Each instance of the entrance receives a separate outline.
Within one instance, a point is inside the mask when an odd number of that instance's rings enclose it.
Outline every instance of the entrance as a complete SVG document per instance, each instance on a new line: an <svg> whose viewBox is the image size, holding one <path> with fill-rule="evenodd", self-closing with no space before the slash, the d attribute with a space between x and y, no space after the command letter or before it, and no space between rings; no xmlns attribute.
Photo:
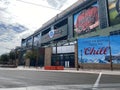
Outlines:
<svg viewBox="0 0 120 90"><path fill-rule="evenodd" d="M73 67L74 69L75 65L75 60L74 53L65 53L63 54L59 54L55 55L55 54L52 55L51 64L53 66L63 66L67 68L72 68Z"/></svg>

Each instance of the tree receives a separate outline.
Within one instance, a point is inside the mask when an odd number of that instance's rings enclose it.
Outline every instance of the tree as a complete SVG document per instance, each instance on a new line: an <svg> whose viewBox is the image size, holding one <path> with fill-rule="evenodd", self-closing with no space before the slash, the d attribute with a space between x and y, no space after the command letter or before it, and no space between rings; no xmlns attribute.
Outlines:
<svg viewBox="0 0 120 90"><path fill-rule="evenodd" d="M2 64L8 64L9 60L9 55L7 54L2 54L0 58L1 65Z"/></svg>
<svg viewBox="0 0 120 90"><path fill-rule="evenodd" d="M11 64L15 63L16 56L14 51L11 51L9 54L10 62Z"/></svg>
<svg viewBox="0 0 120 90"><path fill-rule="evenodd" d="M37 54L37 50L31 50L33 51L29 50L25 53L24 59L25 57L25 62L29 63L30 65L30 60L32 64L35 65L37 64L32 61L35 61L36 63ZM27 65L28 67L28 64Z"/></svg>
<svg viewBox="0 0 120 90"><path fill-rule="evenodd" d="M10 58L10 59L15 60L15 53L11 51L9 54Z"/></svg>

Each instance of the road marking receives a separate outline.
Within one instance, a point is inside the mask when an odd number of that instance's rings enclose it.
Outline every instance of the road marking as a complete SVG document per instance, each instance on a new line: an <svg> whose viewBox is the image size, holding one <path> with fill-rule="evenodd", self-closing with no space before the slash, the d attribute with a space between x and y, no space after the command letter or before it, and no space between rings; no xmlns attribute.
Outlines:
<svg viewBox="0 0 120 90"><path fill-rule="evenodd" d="M93 90L96 90L99 85L99 82L102 75L102 72L100 72L98 77L94 85L93 86Z"/></svg>

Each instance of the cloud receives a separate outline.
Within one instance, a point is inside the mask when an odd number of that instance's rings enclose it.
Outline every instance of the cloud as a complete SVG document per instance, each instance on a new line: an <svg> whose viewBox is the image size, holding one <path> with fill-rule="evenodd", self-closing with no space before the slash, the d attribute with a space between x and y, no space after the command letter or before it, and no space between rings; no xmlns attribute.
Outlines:
<svg viewBox="0 0 120 90"><path fill-rule="evenodd" d="M0 35L5 34L3 33L10 31L8 30L12 30L18 33L20 33L29 29L24 26L17 23L5 24L7 23L0 22Z"/></svg>
<svg viewBox="0 0 120 90"><path fill-rule="evenodd" d="M60 9L64 4L67 0L47 0L48 4L57 9Z"/></svg>
<svg viewBox="0 0 120 90"><path fill-rule="evenodd" d="M19 37L19 34L29 29L27 29L27 28L22 25L21 25L17 23L13 24L15 23L11 24L8 24L0 22L0 50L1 50L0 54L5 53L5 50L7 52L16 47L16 46L20 46L21 38L23 37Z"/></svg>
<svg viewBox="0 0 120 90"><path fill-rule="evenodd" d="M62 9L63 11L66 7L63 6L68 6L77 1L77 0L43 0L0 0L0 54L4 53L5 51L7 52L16 47L21 45L21 39L24 38L25 38L32 34L46 22L57 14L61 12L62 11L56 10L57 9ZM56 8L56 9L52 9L50 7ZM71 1L70 3L67 1ZM34 3L36 4L31 4ZM28 3L29 2L31 3Z"/></svg>

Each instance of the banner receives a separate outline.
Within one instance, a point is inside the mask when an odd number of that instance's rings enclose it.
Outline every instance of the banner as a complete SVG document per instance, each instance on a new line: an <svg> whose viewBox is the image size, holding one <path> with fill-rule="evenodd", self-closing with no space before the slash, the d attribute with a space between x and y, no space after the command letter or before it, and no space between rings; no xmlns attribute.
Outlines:
<svg viewBox="0 0 120 90"><path fill-rule="evenodd" d="M109 11L110 25L115 25L120 23L120 0L108 0L108 5Z"/></svg>
<svg viewBox="0 0 120 90"><path fill-rule="evenodd" d="M92 31L97 27L99 26L98 11L98 5L99 4L95 3L89 7L82 10L74 15L74 35L77 36L81 34L86 33Z"/></svg>
<svg viewBox="0 0 120 90"><path fill-rule="evenodd" d="M111 52L112 62L112 63L117 64L119 64L120 62L120 35L113 35L115 36L111 36L107 37L108 36L102 37L96 37L88 38L78 39L78 57L79 63L110 63L110 54Z"/></svg>
<svg viewBox="0 0 120 90"><path fill-rule="evenodd" d="M109 61L107 60L105 60L105 56L108 56L109 54L109 38L107 37L92 37L94 38L89 38L79 39L78 42L78 58L80 63L109 63Z"/></svg>

